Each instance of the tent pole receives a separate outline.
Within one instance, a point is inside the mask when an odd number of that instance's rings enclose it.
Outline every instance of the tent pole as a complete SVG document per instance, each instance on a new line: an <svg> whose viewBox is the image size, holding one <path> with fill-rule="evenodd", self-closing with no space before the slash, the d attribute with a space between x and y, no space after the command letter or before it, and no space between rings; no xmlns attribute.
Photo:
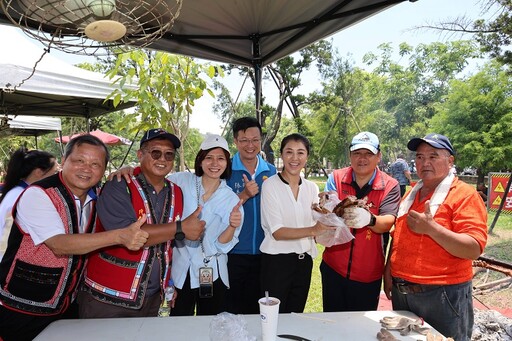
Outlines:
<svg viewBox="0 0 512 341"><path fill-rule="evenodd" d="M256 113L256 117L261 126L262 124L263 126L261 111L261 107L262 85L262 69L261 64L255 64L254 68L255 72L255 95Z"/></svg>
<svg viewBox="0 0 512 341"><path fill-rule="evenodd" d="M254 85L255 83L255 101L256 117L261 126L263 125L261 111L262 82L262 66L261 57L260 42L261 36L258 34L254 34L250 36L252 43L252 59L255 76Z"/></svg>
<svg viewBox="0 0 512 341"><path fill-rule="evenodd" d="M61 156L65 155L64 154L63 140L62 131L60 130L57 131L58 135L60 148L61 152Z"/></svg>
<svg viewBox="0 0 512 341"><path fill-rule="evenodd" d="M84 114L86 126L86 132L89 133L90 133L90 109L84 102Z"/></svg>

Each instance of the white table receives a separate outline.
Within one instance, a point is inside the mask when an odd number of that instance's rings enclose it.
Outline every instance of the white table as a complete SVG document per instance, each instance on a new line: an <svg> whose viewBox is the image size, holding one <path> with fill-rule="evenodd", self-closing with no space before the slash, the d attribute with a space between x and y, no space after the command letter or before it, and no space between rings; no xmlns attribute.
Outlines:
<svg viewBox="0 0 512 341"><path fill-rule="evenodd" d="M35 340L67 341L116 340L182 340L186 341L209 340L210 324L214 316L196 316L188 317L125 318L103 319L61 320L55 322L48 326ZM317 341L337 340L358 341L377 341L376 334L381 328L379 320L385 316L393 316L400 315L415 318L414 314L404 311L370 311L362 312L313 313L305 314L279 314L278 334L293 334ZM243 315L246 321L248 333L261 341L260 315ZM426 340L425 336L415 333L401 337L397 331L392 333L401 340ZM286 339L276 338L280 341Z"/></svg>

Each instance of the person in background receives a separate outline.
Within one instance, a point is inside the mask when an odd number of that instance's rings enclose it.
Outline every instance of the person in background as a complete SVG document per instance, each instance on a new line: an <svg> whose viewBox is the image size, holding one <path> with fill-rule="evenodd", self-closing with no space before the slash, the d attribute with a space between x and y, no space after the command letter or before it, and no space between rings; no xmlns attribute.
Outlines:
<svg viewBox="0 0 512 341"><path fill-rule="evenodd" d="M392 163L389 169L392 177L396 179L399 183L400 187L400 194L402 198L405 193L406 188L412 181L411 173L409 169L409 166L405 160L404 155L400 152L396 161Z"/></svg>
<svg viewBox="0 0 512 341"><path fill-rule="evenodd" d="M287 136L282 140L280 150L283 161L283 170L263 183L261 195L261 215L265 236L260 248L262 253L261 268L261 297L266 290L272 296L281 300L279 313L303 312L310 287L313 259L318 253L314 237L337 228L313 221L311 205L318 202L319 187L314 183L301 177L300 172L306 164L310 151L310 142L305 136L296 133Z"/></svg>
<svg viewBox="0 0 512 341"><path fill-rule="evenodd" d="M228 269L230 281L230 286L226 294L226 311L235 314L259 314L258 300L261 292L260 287L261 256L260 247L264 234L261 226L260 203L261 198L260 189L265 180L276 173L276 168L271 164L265 161L261 154L262 129L257 119L252 117L243 117L236 120L233 124L233 138L238 151L232 158L232 176L226 180L228 185L243 201L244 217L242 228L238 237L239 241L228 255Z"/></svg>
<svg viewBox="0 0 512 341"><path fill-rule="evenodd" d="M471 340L474 319L472 289L472 281L473 275L472 260L477 259L483 251L487 240L487 211L474 187L462 182L452 172L455 152L451 143L447 137L439 134L431 133L422 138L414 138L409 141L407 147L416 153L415 160L420 181L416 185L402 200L394 230L384 278L384 290L388 298L392 300L393 310L408 310L418 315L443 335L458 341L466 341Z"/></svg>
<svg viewBox="0 0 512 341"><path fill-rule="evenodd" d="M147 239L148 233L139 229L145 219L139 220L125 228L101 233L93 233L96 220L96 186L104 174L109 158L109 153L105 145L97 138L88 134L75 137L67 144L62 162L62 171L32 184L22 193L13 209L13 222L6 252L0 264L0 340L32 340L47 326L54 321L65 318L78 318L78 311L75 302L79 281L82 275L87 253L97 249L119 244L132 251L140 249Z"/></svg>
<svg viewBox="0 0 512 341"><path fill-rule="evenodd" d="M0 241L4 241L4 229L7 222L12 222L11 212L12 208L20 194L32 183L54 174L58 172L59 168L58 163L53 155L47 152L38 150L33 150L29 151L25 147L21 147L13 153L9 161L5 181L0 192ZM0 261L2 258L4 249L0 247Z"/></svg>
<svg viewBox="0 0 512 341"><path fill-rule="evenodd" d="M485 203L487 203L488 195L488 189L484 182L478 182L476 188L477 191L480 196L484 202Z"/></svg>
<svg viewBox="0 0 512 341"><path fill-rule="evenodd" d="M196 315L215 315L224 311L225 293L230 284L227 265L228 261L227 253L237 244L243 217L242 201L227 185L225 179L231 175L231 163L228 143L224 138L218 135L207 135L200 147L195 159L195 173L187 172L180 172L169 175L169 179L180 186L185 191L183 216L186 217L194 212L198 207L202 207L201 217L206 223L206 228L198 243L187 240L176 241L173 250L172 276L178 295L174 307L171 311L170 316L193 316L195 311Z"/></svg>
<svg viewBox="0 0 512 341"><path fill-rule="evenodd" d="M381 154L378 136L370 132L361 132L353 137L350 147L350 166L345 168L336 170L328 176L325 191L336 191L340 200L346 199L348 195L362 199L367 197L371 213L351 219L351 231L354 236L353 240L347 243L325 248L320 269L322 277L323 311L327 312L340 311L364 311L377 309L380 295L386 248L384 233L388 232L394 223L400 200L400 188L398 182L377 167L381 159ZM355 212L345 210L347 215Z"/></svg>
<svg viewBox="0 0 512 341"><path fill-rule="evenodd" d="M204 230L204 222L199 219L201 207L189 213L188 217L182 220L183 198L181 188L164 178L173 168L176 151L181 145L180 140L174 135L160 128L147 130L142 137L137 155L141 166L128 170L133 172L129 182L123 178L118 181L108 181L104 186L98 201L98 215L101 229L111 232L136 221L142 217L148 217L143 229L149 236L144 248L135 252L129 252L124 248L116 246L100 250L89 256L84 278L84 284L78 298L81 318L136 317L156 317L162 301L162 293L170 278L171 248L171 240L187 237L191 240L197 240Z"/></svg>

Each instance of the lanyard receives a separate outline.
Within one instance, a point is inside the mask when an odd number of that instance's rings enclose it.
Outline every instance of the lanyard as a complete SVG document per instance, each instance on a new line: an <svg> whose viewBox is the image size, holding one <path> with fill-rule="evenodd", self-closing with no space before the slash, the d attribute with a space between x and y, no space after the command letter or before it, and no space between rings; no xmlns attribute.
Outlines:
<svg viewBox="0 0 512 341"><path fill-rule="evenodd" d="M200 238L200 242L202 253L204 266L206 267L212 258L221 255L221 253L217 253L213 255L207 256L206 255L204 246L203 241L204 237L204 233L203 233ZM200 204L200 196L199 181L199 177L196 176L195 184L196 184L197 205L198 208ZM206 225L205 228L206 230Z"/></svg>

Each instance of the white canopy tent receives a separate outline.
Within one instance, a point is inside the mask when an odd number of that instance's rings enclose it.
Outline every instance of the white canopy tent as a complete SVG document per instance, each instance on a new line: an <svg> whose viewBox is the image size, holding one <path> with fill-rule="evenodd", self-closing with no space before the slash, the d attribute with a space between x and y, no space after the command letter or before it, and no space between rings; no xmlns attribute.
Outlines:
<svg viewBox="0 0 512 341"><path fill-rule="evenodd" d="M4 134L9 136L9 130L13 132L13 134L27 136L37 136L53 132L61 131L61 119L53 117L25 116L8 116L3 118L0 124L0 135Z"/></svg>
<svg viewBox="0 0 512 341"><path fill-rule="evenodd" d="M0 115L72 116L89 118L133 106L134 102L114 107L113 102L105 99L115 88L110 80L100 73L93 72L70 65L54 57L48 53L38 62L44 50L38 48L25 39L21 39L22 34L19 29L9 26L9 34L1 34L0 39L2 49L16 50L21 52L16 54L6 53L0 53Z"/></svg>
<svg viewBox="0 0 512 341"><path fill-rule="evenodd" d="M14 135L19 136L34 136L36 149L37 147L37 137L43 135L51 133L55 133L60 136L61 128L61 119L53 117L27 116L6 116L1 118L0 125L0 137L6 137Z"/></svg>

